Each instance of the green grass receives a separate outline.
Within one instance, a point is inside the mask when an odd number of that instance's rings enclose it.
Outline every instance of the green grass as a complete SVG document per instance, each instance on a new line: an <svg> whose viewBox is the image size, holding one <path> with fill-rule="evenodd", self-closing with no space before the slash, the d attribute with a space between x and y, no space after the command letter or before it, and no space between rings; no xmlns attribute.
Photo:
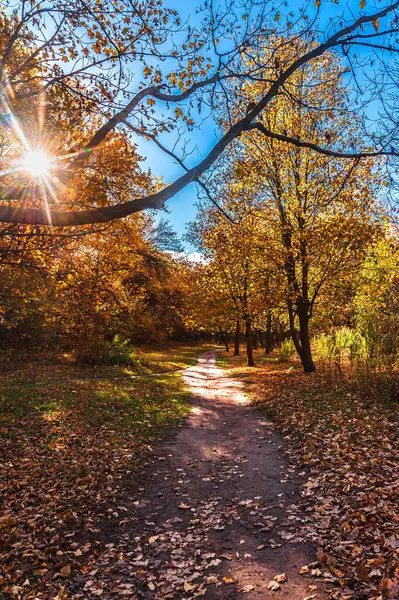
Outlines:
<svg viewBox="0 0 399 600"><path fill-rule="evenodd" d="M155 348L146 346L132 348L133 359L132 364L115 366L111 365L82 365L75 362L71 353L34 353L21 359L21 357L12 355L2 357L0 361L0 383L9 386L31 386L51 384L54 380L61 381L91 379L113 379L158 373L168 373L194 365L199 355L204 352L215 347L209 344L182 343L172 342Z"/></svg>
<svg viewBox="0 0 399 600"><path fill-rule="evenodd" d="M217 354L217 367L224 369L229 369L229 374L232 376L242 378L249 378L254 375L265 366L278 362L278 357L276 356L265 355L263 348L260 348L256 351L254 351L254 360L257 367L248 367L247 364L246 347L242 344L240 347L240 356L233 356L233 349L228 353L224 351Z"/></svg>
<svg viewBox="0 0 399 600"><path fill-rule="evenodd" d="M231 357L225 352L219 352L216 357L216 365L220 368L225 369L229 367L230 365L229 358Z"/></svg>
<svg viewBox="0 0 399 600"><path fill-rule="evenodd" d="M15 546L16 542L33 538L36 547L49 548L56 536L71 555L75 548L68 546L75 540L66 535L71 531L83 530L111 507L118 512L119 494L123 494L124 486L130 472L135 470L138 462L171 427L177 425L190 412L190 395L181 373L171 372L154 376L142 375L136 378L94 380L87 379L87 370L71 367L58 370L48 362L33 361L30 365L19 366L17 373L9 373L0 382L0 444L2 451L2 468L0 472L0 495L2 499L0 526L3 541L0 558L4 559L9 579L22 584L27 577L33 586L35 572L39 572L42 564L33 553L24 554L25 543ZM174 345L152 353L154 364L170 371L192 365L204 347ZM36 365L39 371L35 373L39 383L33 383L28 370ZM52 565L53 557L46 553L46 562ZM71 382L70 377L81 377Z"/></svg>
<svg viewBox="0 0 399 600"><path fill-rule="evenodd" d="M154 349L143 347L139 349L145 356L154 371L163 372L168 372L193 366L196 362L199 355L204 352L215 348L215 346L210 344L179 344L175 343L158 349Z"/></svg>
<svg viewBox="0 0 399 600"><path fill-rule="evenodd" d="M210 347L202 345L172 344L166 348L141 350L148 366L146 370L134 373L135 377L131 378L127 369L93 368L83 368L61 360L52 364L47 356L22 365L0 378L0 428L11 436L20 431L29 432L38 429L46 436L47 429L54 429L54 424L73 431L77 423L79 428L106 429L106 435L116 439L126 434L140 441L151 439L186 413L188 409L188 393L184 386L181 374L174 371L194 365L198 356Z"/></svg>
<svg viewBox="0 0 399 600"><path fill-rule="evenodd" d="M76 440L76 435L101 435L102 443L123 444L127 438L138 446L155 440L168 427L187 414L189 407L189 395L184 385L181 374L172 374L156 377L144 377L134 380L102 381L79 381L72 383L59 381L45 386L32 386L28 388L8 388L0 385L0 428L4 436L13 440L23 431L25 444L29 445L29 438L32 437L32 443L37 443L36 437L39 432L43 443L69 441Z"/></svg>

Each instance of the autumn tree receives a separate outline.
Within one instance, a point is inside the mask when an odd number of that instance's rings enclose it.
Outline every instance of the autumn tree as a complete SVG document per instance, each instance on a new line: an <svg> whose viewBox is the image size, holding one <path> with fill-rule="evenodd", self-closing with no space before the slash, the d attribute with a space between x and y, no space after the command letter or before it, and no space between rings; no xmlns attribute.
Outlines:
<svg viewBox="0 0 399 600"><path fill-rule="evenodd" d="M136 342L162 340L179 330L184 332L184 320L180 313L185 299L182 293L178 265L167 251L179 251L182 247L165 219L156 222L152 215L139 214L104 226L92 226L44 235L42 226L5 225L0 235L0 271L2 282L0 289L1 336L4 344L14 348L20 342L26 346L34 345L41 349L49 345L76 350L79 359L98 361L107 351L107 344L116 334ZM140 164L141 156L123 133L113 135L108 144L98 149L90 164L90 170L81 171L78 176L78 187L68 191L68 202L84 208L94 190L104 205L114 198L128 198L136 189L140 194L159 185L149 173L142 170ZM47 198L49 206L55 200L49 192Z"/></svg>
<svg viewBox="0 0 399 600"><path fill-rule="evenodd" d="M69 236L52 240L53 244L41 247L36 244L26 247L13 262L3 260L0 269L2 283L0 287L0 342L8 348L34 347L40 349L52 348L69 350L80 360L96 362L106 359L110 344L115 336L133 343L159 342L175 335L184 335L186 331L185 320L187 298L184 266L164 249L174 248L175 239L170 245L170 231L161 224L162 231L149 215L136 215L123 222L115 222L105 231L88 232L83 236ZM48 240L39 235L39 240Z"/></svg>
<svg viewBox="0 0 399 600"><path fill-rule="evenodd" d="M355 316L354 323L366 340L369 358L377 360L388 357L391 363L395 362L399 347L399 301L399 251L397 231L392 226L387 226L381 239L369 249L356 279L356 286L353 304Z"/></svg>
<svg viewBox="0 0 399 600"><path fill-rule="evenodd" d="M190 329L207 334L212 334L213 337L225 345L226 351L229 351L229 339L235 325L235 319L234 306L226 288L216 285L217 281L212 265L202 262L190 264L191 278L191 285L187 292L187 305L189 309L186 318L186 324Z"/></svg>
<svg viewBox="0 0 399 600"><path fill-rule="evenodd" d="M348 161L323 155L310 149L288 144L263 133L272 130L295 139L301 139L306 134L313 145L319 146L325 137L337 148L360 143L361 131L359 122L353 118L349 122L344 111L348 100L341 77L342 64L327 54L296 71L287 82L284 90L263 113L262 122L243 135L232 154L233 182L228 181L225 194L238 187L256 199L253 210L258 218L258 229L264 231L268 253L274 257L275 268L285 276L286 299L291 335L305 371L310 372L315 369L311 350L309 326L319 294L326 282L339 280L341 274L358 268L368 245L372 243L379 230L378 213L376 197L381 179L376 172L377 166L368 159ZM239 102L233 112L238 112L263 93L264 84L256 82L241 87ZM292 48L288 48L275 55L277 62L283 61ZM317 116L314 109L322 105L332 109ZM291 98L294 94L299 102L292 103Z"/></svg>
<svg viewBox="0 0 399 600"><path fill-rule="evenodd" d="M231 331L235 328L236 334L240 332L240 326L242 322L246 338L248 366L255 366L253 351L254 324L264 319L265 310L269 307L270 298L271 266L265 259L266 251L264 238L259 236L260 230L257 218L248 211L243 210L244 199L240 189L230 188L227 196L224 189L223 210L225 215L213 205L203 204L196 221L191 225L191 239L202 252L207 263L205 270L207 277L207 285L213 289L221 299L225 314L229 314L232 321ZM225 218L228 210L231 218ZM218 204L223 201L218 198Z"/></svg>
<svg viewBox="0 0 399 600"><path fill-rule="evenodd" d="M326 53L341 57L351 91L351 102L343 108L348 119L356 112L365 114L368 105L378 100L386 107L397 87L390 75L391 55L397 52L398 14L399 1L370 4L361 1L355 13L344 8L331 13L329 2L316 2L314 6L292 10L281 3L247 1L245 13L240 1L205 3L195 25L181 23L175 10L166 8L157 0L119 3L114 0L68 0L64 2L23 0L2 7L0 17L1 30L0 81L3 125L13 131L17 139L6 165L1 193L0 218L1 222L52 226L102 223L147 209L158 209L192 181L203 185L201 177L221 156L225 149L244 132L262 125L265 137L298 147L312 147L321 154L349 159L367 155L397 156L396 141L397 123L382 116L380 125L363 132L368 144L346 144L336 147L325 129L316 144L303 129L300 138L269 129L262 123L262 113L284 90L290 77L305 65L310 65ZM107 204L94 191L86 208L75 206L63 198L64 186L76 189L80 171L90 167L94 150L120 128L138 139L144 136L170 154L173 146L183 173L169 185L135 194L128 199L107 198ZM78 153L65 154L61 145L61 160L53 161L49 167L56 182L57 207L46 208L43 187L35 178L17 177L8 171L21 168L22 153L39 147L58 155L59 143L54 144L44 114L50 98L59 98L60 122L66 107L78 107L92 124L79 135ZM180 134L201 127L204 111L212 116L221 104L229 104L241 87L253 81L263 83L262 91L238 117L233 119L208 154L193 166L184 164ZM276 62L280 44L291 46L290 38L301 41L282 61ZM332 110L328 102L313 109L320 116ZM47 138L37 134L41 119L50 133ZM296 94L291 94L291 103L300 104ZM278 42L282 35L288 42ZM30 126L35 113L36 123Z"/></svg>

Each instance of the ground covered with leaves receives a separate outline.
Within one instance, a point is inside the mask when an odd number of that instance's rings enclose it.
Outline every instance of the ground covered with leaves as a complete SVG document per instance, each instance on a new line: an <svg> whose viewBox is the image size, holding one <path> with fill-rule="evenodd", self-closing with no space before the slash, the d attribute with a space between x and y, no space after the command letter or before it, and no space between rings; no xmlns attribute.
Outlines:
<svg viewBox="0 0 399 600"><path fill-rule="evenodd" d="M68 534L71 542L59 559L57 570L46 573L33 593L26 584L20 592L21 599L93 600L99 597L103 600L194 600L200 596L208 600L273 600L277 595L300 600L328 600L337 589L329 573L321 570L315 559L315 548L298 534L297 525L308 518L301 513L296 503L298 493L297 474L281 451L284 441L266 416L250 405L243 391L243 382L230 378L215 366L215 351L203 353L197 365L185 371L183 377L191 392L191 411L183 426L164 438L140 463L132 476L126 476L102 510L79 529L72 528Z"/></svg>
<svg viewBox="0 0 399 600"><path fill-rule="evenodd" d="M114 504L120 488L144 451L151 452L152 445L173 424L186 415L189 409L189 396L180 373L172 372L194 363L202 347L175 345L142 357L149 375L130 377L126 369L108 368L104 370L74 366L67 358L51 363L47 357L14 366L3 364L3 376L0 382L0 457L0 481L2 504L0 523L0 598L36 598L37 590L47 586L46 582L67 577L71 569L71 558L76 569L84 558L84 554L94 549L89 537L95 533L97 520L106 514L116 514ZM74 535L87 536L87 544L77 546Z"/></svg>
<svg viewBox="0 0 399 600"><path fill-rule="evenodd" d="M399 516L398 512L399 490L399 404L367 395L343 378L326 373L303 374L299 364L278 363L277 358L265 358L259 350L256 369L246 369L244 357L221 357L220 363L230 368L230 374L244 378L254 402L272 418L289 442L287 450L293 462L308 476L302 494L302 507L311 517L311 525L306 524L307 536L321 547L318 558L338 579L348 598L367 600L399 597Z"/></svg>

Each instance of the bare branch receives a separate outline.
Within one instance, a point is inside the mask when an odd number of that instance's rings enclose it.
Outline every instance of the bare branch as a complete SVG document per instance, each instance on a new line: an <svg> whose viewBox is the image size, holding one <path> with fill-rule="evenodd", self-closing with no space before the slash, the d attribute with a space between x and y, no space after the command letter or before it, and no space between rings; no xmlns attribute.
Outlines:
<svg viewBox="0 0 399 600"><path fill-rule="evenodd" d="M324 148L316 144L288 136L273 132L267 128L260 122L256 122L248 125L247 130L257 130L269 137L298 147L311 149L321 154L337 158L354 159L382 156L399 156L399 152L393 149L389 150L378 150L370 152L342 152Z"/></svg>

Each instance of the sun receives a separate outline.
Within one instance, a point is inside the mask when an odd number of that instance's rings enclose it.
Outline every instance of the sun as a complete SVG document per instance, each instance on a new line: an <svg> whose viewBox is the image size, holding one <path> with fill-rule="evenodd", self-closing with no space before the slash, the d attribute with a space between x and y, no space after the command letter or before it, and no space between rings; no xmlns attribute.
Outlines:
<svg viewBox="0 0 399 600"><path fill-rule="evenodd" d="M48 176L52 166L52 160L50 156L46 154L43 150L38 149L34 150L30 150L25 153L22 159L21 164L22 169L29 172L33 177L37 177L42 178Z"/></svg>

